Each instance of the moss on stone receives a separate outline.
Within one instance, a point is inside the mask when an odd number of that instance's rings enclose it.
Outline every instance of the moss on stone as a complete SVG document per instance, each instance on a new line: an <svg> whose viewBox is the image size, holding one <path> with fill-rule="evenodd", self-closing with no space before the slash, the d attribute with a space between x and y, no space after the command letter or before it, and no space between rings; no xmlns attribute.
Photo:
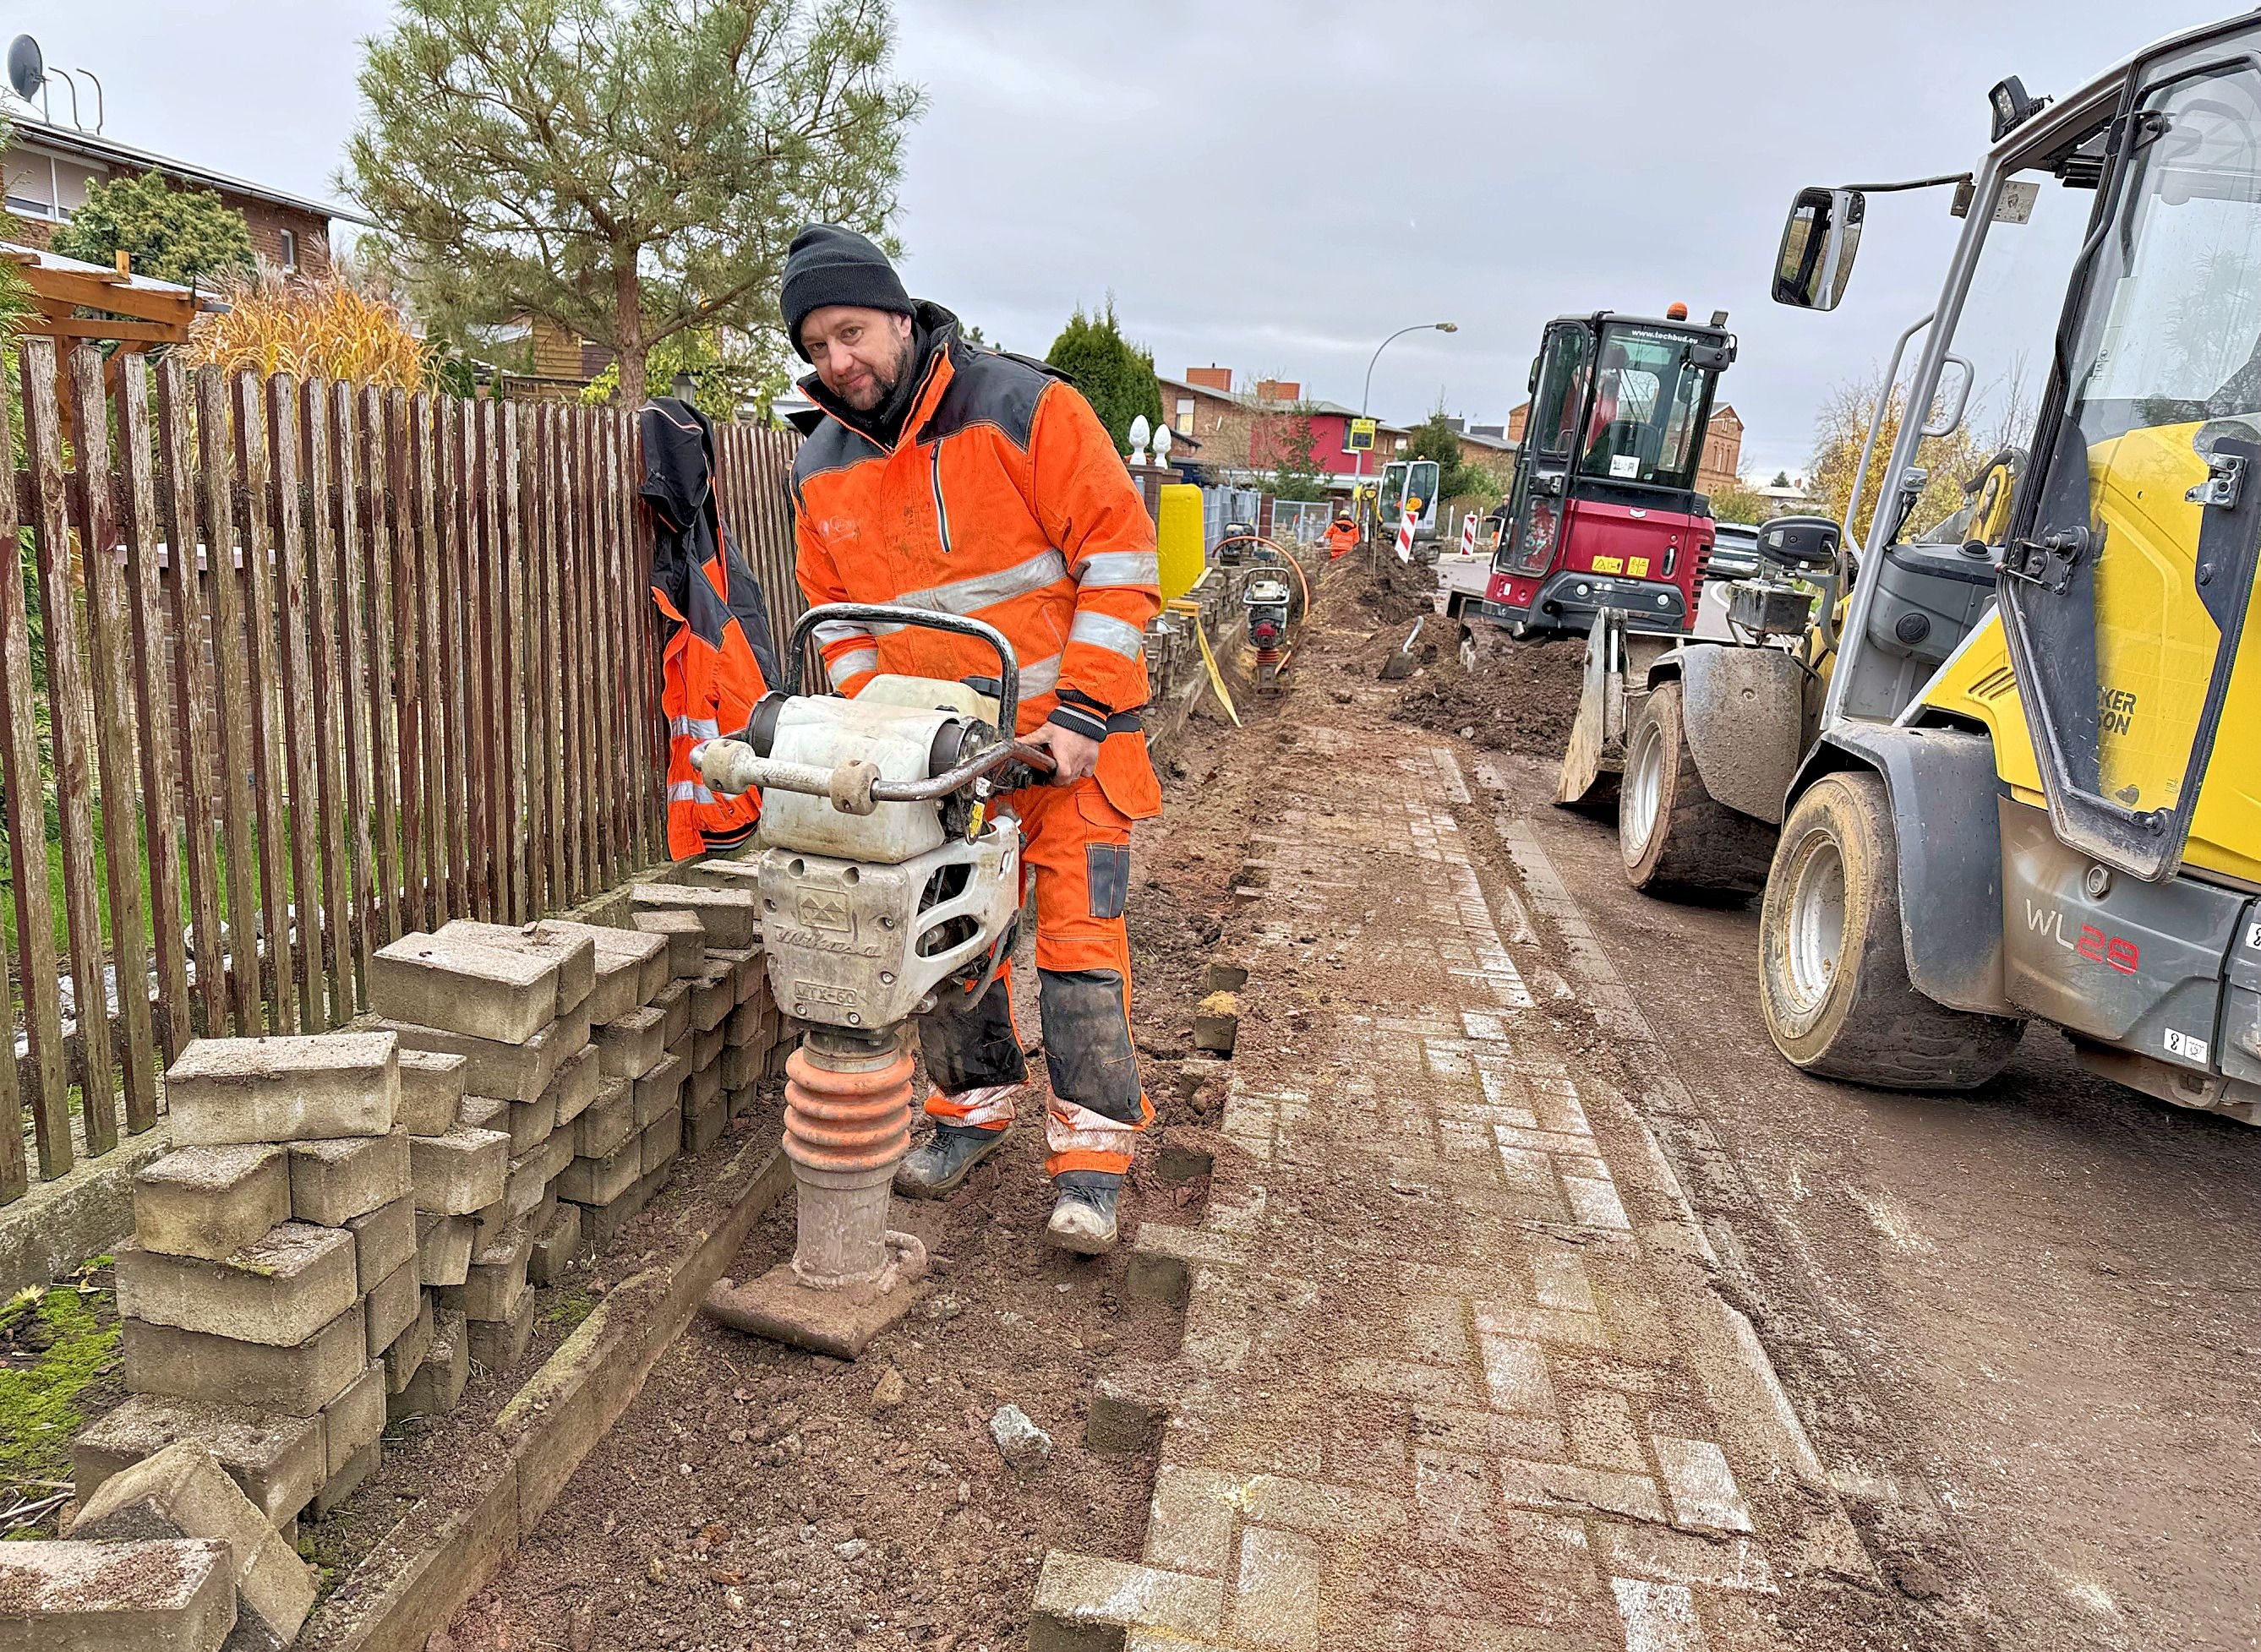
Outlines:
<svg viewBox="0 0 2261 1652"><path fill-rule="evenodd" d="M594 1310L599 1299L596 1294L584 1288L575 1287L558 1291L551 1299L539 1310L539 1316L546 1323L556 1326L567 1334L578 1327Z"/></svg>

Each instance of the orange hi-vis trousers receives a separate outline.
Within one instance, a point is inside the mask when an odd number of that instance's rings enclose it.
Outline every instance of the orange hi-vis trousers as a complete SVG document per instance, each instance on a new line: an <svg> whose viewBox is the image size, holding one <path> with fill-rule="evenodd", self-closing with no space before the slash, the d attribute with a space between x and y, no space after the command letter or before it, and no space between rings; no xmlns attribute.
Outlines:
<svg viewBox="0 0 2261 1652"><path fill-rule="evenodd" d="M1024 845L1023 877L1034 877L1040 1018L1052 1098L1046 1113L1047 1176L1070 1170L1127 1171L1136 1137L1155 1117L1138 1080L1129 1023L1130 953L1124 914L1129 889L1130 822L1109 799L1094 777L1066 786L1033 786L1012 792L1004 801L1020 818ZM1027 1081L1027 1067L1012 1017L1009 964L978 1002L944 1005L918 1021L931 1090L924 1108L931 1117L956 1125L1003 1130L1015 1119L1014 1089Z"/></svg>

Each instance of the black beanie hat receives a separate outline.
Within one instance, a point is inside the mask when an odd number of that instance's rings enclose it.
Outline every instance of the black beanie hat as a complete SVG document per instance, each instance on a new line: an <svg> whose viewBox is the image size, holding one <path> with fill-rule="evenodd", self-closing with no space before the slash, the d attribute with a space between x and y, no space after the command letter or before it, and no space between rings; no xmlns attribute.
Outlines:
<svg viewBox="0 0 2261 1652"><path fill-rule="evenodd" d="M792 241L786 264L781 292L782 318L794 350L808 361L800 336L801 323L815 309L831 304L856 305L907 314L914 313L913 303L885 254L865 236L838 225L811 224Z"/></svg>

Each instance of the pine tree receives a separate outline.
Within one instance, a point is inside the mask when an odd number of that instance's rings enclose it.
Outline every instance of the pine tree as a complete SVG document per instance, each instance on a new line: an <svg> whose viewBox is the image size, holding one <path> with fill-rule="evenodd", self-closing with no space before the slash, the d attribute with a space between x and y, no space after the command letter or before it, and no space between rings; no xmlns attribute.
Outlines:
<svg viewBox="0 0 2261 1652"><path fill-rule="evenodd" d="M792 237L813 219L880 233L894 207L901 135L923 103L918 90L887 75L893 21L885 0L403 0L391 32L370 42L359 84L370 117L349 140L346 187L377 225L380 257L401 275L419 311L443 333L534 315L616 351L624 399L641 403L653 347L688 329L776 327L782 263Z"/></svg>

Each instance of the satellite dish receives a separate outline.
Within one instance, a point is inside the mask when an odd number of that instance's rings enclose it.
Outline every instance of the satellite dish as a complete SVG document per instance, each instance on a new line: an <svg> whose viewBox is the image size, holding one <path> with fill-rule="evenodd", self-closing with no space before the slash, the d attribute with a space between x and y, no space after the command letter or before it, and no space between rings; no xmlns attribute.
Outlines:
<svg viewBox="0 0 2261 1652"><path fill-rule="evenodd" d="M34 38L28 34L20 34L11 43L7 54L7 74L10 85L19 97L28 103L35 98L44 85L46 72L41 48Z"/></svg>

